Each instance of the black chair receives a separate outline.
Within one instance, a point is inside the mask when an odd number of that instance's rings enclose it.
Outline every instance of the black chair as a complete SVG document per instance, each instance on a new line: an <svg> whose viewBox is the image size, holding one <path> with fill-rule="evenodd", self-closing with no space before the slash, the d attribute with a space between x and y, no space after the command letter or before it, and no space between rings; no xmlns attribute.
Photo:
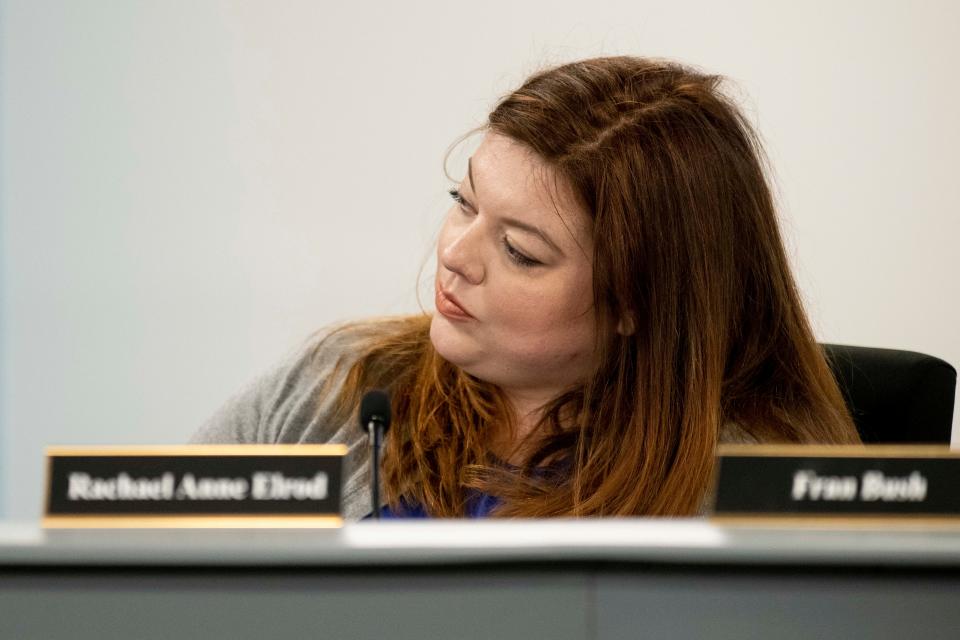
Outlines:
<svg viewBox="0 0 960 640"><path fill-rule="evenodd" d="M866 443L950 443L957 374L955 369L948 363L935 357L908 351L829 344L822 344L823 349L862 439Z"/></svg>

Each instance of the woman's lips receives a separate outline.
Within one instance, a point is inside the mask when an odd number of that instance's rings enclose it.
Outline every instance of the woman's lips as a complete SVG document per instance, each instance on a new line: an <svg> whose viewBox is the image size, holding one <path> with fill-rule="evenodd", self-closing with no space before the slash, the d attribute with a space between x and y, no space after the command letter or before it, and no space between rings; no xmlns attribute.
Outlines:
<svg viewBox="0 0 960 640"><path fill-rule="evenodd" d="M438 287L436 290L435 303L438 312L448 318L458 320L464 320L473 319L473 316L469 314L466 310L457 303L455 298L446 293Z"/></svg>

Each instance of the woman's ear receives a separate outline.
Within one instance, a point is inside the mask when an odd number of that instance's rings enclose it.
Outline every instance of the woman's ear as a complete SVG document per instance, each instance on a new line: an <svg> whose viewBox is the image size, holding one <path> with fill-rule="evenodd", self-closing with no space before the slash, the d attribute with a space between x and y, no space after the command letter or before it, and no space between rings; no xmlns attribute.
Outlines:
<svg viewBox="0 0 960 640"><path fill-rule="evenodd" d="M629 312L624 312L619 321L616 328L617 333L624 336L632 335L636 331L636 326L633 314Z"/></svg>

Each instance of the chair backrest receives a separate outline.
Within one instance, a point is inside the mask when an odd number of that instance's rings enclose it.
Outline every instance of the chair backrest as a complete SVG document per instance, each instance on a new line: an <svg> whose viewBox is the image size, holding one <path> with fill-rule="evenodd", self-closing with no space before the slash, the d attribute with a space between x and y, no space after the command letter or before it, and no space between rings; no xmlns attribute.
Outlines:
<svg viewBox="0 0 960 640"><path fill-rule="evenodd" d="M863 441L867 443L950 443L957 373L950 364L933 356L907 351L832 344L822 344L825 354Z"/></svg>

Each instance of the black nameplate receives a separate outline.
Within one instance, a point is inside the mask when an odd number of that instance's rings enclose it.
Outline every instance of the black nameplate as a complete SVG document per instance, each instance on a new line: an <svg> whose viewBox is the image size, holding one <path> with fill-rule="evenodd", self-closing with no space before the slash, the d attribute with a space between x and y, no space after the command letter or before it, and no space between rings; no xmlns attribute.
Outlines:
<svg viewBox="0 0 960 640"><path fill-rule="evenodd" d="M960 517L960 456L946 447L877 445L869 446L840 446L722 445L718 452L714 515L721 518L788 517L801 518L874 517L951 519Z"/></svg>
<svg viewBox="0 0 960 640"><path fill-rule="evenodd" d="M244 526L340 526L342 465L347 449L345 445L195 445L133 448L55 448L47 450L47 491L44 527L129 526L151 527Z"/></svg>

